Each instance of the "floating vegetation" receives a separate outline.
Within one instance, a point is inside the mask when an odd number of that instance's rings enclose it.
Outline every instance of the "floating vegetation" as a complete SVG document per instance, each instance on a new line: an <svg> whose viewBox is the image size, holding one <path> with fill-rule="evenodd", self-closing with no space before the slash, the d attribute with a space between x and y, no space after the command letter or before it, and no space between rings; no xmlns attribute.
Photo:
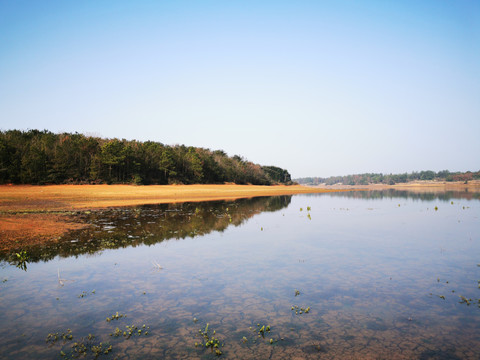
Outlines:
<svg viewBox="0 0 480 360"><path fill-rule="evenodd" d="M219 339L215 337L216 333L215 329L210 335L209 330L209 323L207 323L205 328L204 330L200 329L199 334L203 337L204 343L203 341L199 343L195 341L195 347L210 348L212 352L214 352L216 356L219 356L223 354L219 348L219 347L224 345L220 343Z"/></svg>
<svg viewBox="0 0 480 360"><path fill-rule="evenodd" d="M4 283L8 281L7 277L6 279L5 277L2 281L2 283Z"/></svg>
<svg viewBox="0 0 480 360"><path fill-rule="evenodd" d="M96 358L103 354L108 355L112 350L112 345L108 344L101 343L94 343L95 335L89 333L88 336L82 339L78 342L74 342L71 346L70 350L63 348L60 352L60 357L67 357L67 354L73 358L86 357L88 353L92 354L94 358ZM74 339L71 330L67 328L67 332L61 334L60 336L58 332L48 334L46 340L49 346L53 346L58 340L63 340L63 344Z"/></svg>
<svg viewBox="0 0 480 360"><path fill-rule="evenodd" d="M437 295L438 297L444 300L445 300L445 296L443 295Z"/></svg>
<svg viewBox="0 0 480 360"><path fill-rule="evenodd" d="M295 315L298 315L305 314L309 313L310 309L310 307L305 308L297 306L298 305L294 305L291 307L291 311L295 311Z"/></svg>
<svg viewBox="0 0 480 360"><path fill-rule="evenodd" d="M472 301L471 297L470 299L468 299L465 297L461 295L459 296L461 300L458 302L462 304L465 303L468 307L471 303Z"/></svg>
<svg viewBox="0 0 480 360"><path fill-rule="evenodd" d="M87 291L82 291L82 293L76 296L79 298L84 298L90 295L91 294L95 294L96 292L96 290L92 290L91 293L85 292Z"/></svg>
<svg viewBox="0 0 480 360"><path fill-rule="evenodd" d="M59 335L59 332L53 333L49 333L46 338L46 343L50 344L51 345L55 344L58 340L62 339L65 342L73 339L72 331L69 329L68 328L66 332Z"/></svg>
<svg viewBox="0 0 480 360"><path fill-rule="evenodd" d="M299 296L300 295L300 291L296 289L295 290L295 296Z"/></svg>
<svg viewBox="0 0 480 360"><path fill-rule="evenodd" d="M72 346L72 357L76 358L79 357L85 357L89 352L96 358L102 355L108 355L112 350L112 345L107 343L105 344L101 342L99 343L94 343L95 335L90 334L85 338L84 338L79 342L75 342ZM61 355L63 356L67 356L62 350Z"/></svg>
<svg viewBox="0 0 480 360"><path fill-rule="evenodd" d="M438 211L438 207L436 205L434 209L436 211Z"/></svg>
<svg viewBox="0 0 480 360"><path fill-rule="evenodd" d="M113 320L118 320L124 317L128 317L124 314L119 314L119 312L117 312L111 316L106 318L106 321L109 322Z"/></svg>
<svg viewBox="0 0 480 360"><path fill-rule="evenodd" d="M100 343L97 345L92 345L91 349L96 358L102 354L108 354L112 349L112 345Z"/></svg>
<svg viewBox="0 0 480 360"><path fill-rule="evenodd" d="M303 209L301 206L300 211L300 212L304 210Z"/></svg>
<svg viewBox="0 0 480 360"><path fill-rule="evenodd" d="M117 327L116 328L113 333L110 334L110 336L118 337L122 335L123 332Z"/></svg>
<svg viewBox="0 0 480 360"><path fill-rule="evenodd" d="M257 324L257 334L258 334L260 338L260 336L264 337L265 333L271 332L270 331L270 325L264 325L260 326L260 324Z"/></svg>
<svg viewBox="0 0 480 360"><path fill-rule="evenodd" d="M15 254L14 261L13 260L12 265L14 265L18 268L22 270L27 271L27 264L29 260L29 257L26 251L24 250L21 251Z"/></svg>
<svg viewBox="0 0 480 360"><path fill-rule="evenodd" d="M307 211L311 211L311 207L309 206L307 206Z"/></svg>
<svg viewBox="0 0 480 360"><path fill-rule="evenodd" d="M123 336L128 339L129 338L136 335L139 336L144 335L148 335L149 326L148 328L145 324L140 328L132 324L132 325L128 326L130 325L125 326L126 330L127 331L123 331Z"/></svg>
<svg viewBox="0 0 480 360"><path fill-rule="evenodd" d="M307 215L307 216L309 220L311 220L311 216L309 212Z"/></svg>

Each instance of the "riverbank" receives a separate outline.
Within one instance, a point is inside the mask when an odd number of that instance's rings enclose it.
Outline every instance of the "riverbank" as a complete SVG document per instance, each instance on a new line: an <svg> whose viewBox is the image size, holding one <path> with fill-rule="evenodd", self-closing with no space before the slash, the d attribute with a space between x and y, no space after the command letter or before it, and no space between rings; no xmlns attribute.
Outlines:
<svg viewBox="0 0 480 360"><path fill-rule="evenodd" d="M329 189L315 188L297 185L291 186L271 186L237 185L227 184L223 185L158 185L144 186L122 185L53 185L41 186L19 185L6 185L0 186L0 251L6 251L24 246L57 240L67 231L86 227L86 224L79 223L72 211L87 211L101 208L131 206L149 204L191 202L219 200L230 200L263 196L291 195L305 193L318 193L340 191L348 191L343 189Z"/></svg>
<svg viewBox="0 0 480 360"><path fill-rule="evenodd" d="M405 190L420 192L456 191L465 191L480 192L480 180L472 180L466 184L462 181L457 182L437 181L419 181L404 183L400 183L392 185L382 184L356 185L348 185L340 184L328 185L322 184L315 186L311 186L311 188L329 190L357 190L361 189L366 190L384 190L388 189Z"/></svg>

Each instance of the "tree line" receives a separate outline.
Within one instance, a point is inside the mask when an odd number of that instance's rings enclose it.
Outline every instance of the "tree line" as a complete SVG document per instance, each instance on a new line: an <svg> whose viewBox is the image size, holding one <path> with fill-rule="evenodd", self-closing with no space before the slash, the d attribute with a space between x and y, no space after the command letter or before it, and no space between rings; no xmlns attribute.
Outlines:
<svg viewBox="0 0 480 360"><path fill-rule="evenodd" d="M474 172L469 171L465 172L451 172L447 170L443 170L438 172L428 170L426 171L414 172L410 173L396 174L368 173L343 176L334 176L325 178L319 177L308 177L295 179L296 182L307 185L317 185L321 184L332 185L340 183L344 185L357 185L380 184L385 184L392 185L398 183L403 183L422 180L435 181L460 181L467 182L470 180L475 180L480 179L480 171Z"/></svg>
<svg viewBox="0 0 480 360"><path fill-rule="evenodd" d="M222 183L229 182L239 184L269 185L276 184L291 184L291 177L287 170L274 166L262 166L251 162L238 155L230 157L223 151L180 145L169 146L158 142L148 141L144 142L133 140L107 139L75 133L66 133L56 134L46 130L9 130L0 132L0 184L60 184L73 183L78 184L101 183L165 184Z"/></svg>

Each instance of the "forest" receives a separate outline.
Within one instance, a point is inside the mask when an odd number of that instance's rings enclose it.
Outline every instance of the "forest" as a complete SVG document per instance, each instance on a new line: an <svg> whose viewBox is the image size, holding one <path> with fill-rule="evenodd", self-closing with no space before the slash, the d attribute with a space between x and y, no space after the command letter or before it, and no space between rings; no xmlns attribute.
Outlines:
<svg viewBox="0 0 480 360"><path fill-rule="evenodd" d="M330 185L338 184L349 185L387 184L389 185L393 185L397 183L405 183L413 181L425 180L430 181L460 181L467 182L470 180L475 180L480 179L480 171L474 172L469 171L465 172L451 172L447 170L436 172L429 170L425 171L399 174L392 174L370 173L342 176L334 176L326 178L318 177L307 177L293 180L300 184L311 185L325 184Z"/></svg>
<svg viewBox="0 0 480 360"><path fill-rule="evenodd" d="M88 136L77 133L66 133L56 134L46 130L9 130L0 132L0 184L98 184L102 183L161 184L220 184L226 182L240 184L269 185L278 184L292 184L289 172L276 166L262 166L251 162L238 155L230 157L223 151L180 145L169 146L159 142L111 139Z"/></svg>

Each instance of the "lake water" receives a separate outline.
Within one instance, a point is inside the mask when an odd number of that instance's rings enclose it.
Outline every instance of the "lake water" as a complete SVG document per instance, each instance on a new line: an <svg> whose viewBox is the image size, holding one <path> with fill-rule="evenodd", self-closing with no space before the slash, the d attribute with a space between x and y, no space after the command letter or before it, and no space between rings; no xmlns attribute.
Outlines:
<svg viewBox="0 0 480 360"><path fill-rule="evenodd" d="M87 212L76 215L92 225L89 229L70 233L60 243L27 250L28 262L19 263L14 254L0 254L0 359L100 358L109 359L210 359L216 357L216 349L222 352L221 358L242 359L480 359L480 201L477 193L417 194L391 191L302 195L230 201L145 206Z"/></svg>

